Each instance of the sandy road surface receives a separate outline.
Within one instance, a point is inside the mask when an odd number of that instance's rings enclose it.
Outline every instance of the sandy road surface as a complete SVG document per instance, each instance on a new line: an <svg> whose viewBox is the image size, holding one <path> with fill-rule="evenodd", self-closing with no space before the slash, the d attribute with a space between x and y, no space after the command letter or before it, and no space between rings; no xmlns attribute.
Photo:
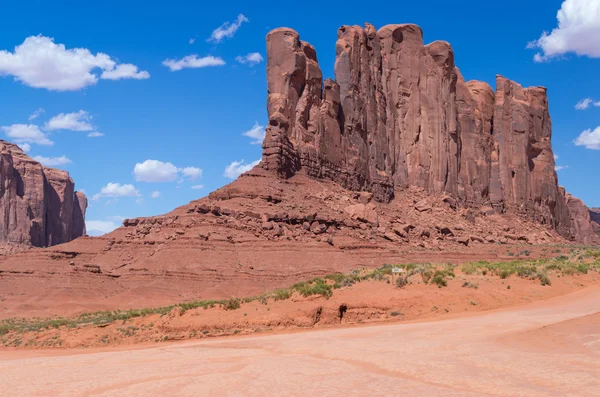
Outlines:
<svg viewBox="0 0 600 397"><path fill-rule="evenodd" d="M600 288L589 288L571 295L529 305L469 317L433 322L365 327L204 341L142 349L101 352L0 352L0 396L288 396L356 396L373 395L466 396L600 396Z"/></svg>

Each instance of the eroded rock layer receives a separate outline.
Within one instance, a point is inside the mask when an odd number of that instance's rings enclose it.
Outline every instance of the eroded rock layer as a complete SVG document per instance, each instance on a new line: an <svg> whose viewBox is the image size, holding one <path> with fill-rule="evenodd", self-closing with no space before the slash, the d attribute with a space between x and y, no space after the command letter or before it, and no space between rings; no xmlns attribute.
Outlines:
<svg viewBox="0 0 600 397"><path fill-rule="evenodd" d="M25 154L18 146L0 140L0 215L3 219L0 223L0 242L42 247L65 243L85 234L85 226L84 219L87 206L87 199L83 193L74 191L74 183L67 172L45 167Z"/></svg>
<svg viewBox="0 0 600 397"><path fill-rule="evenodd" d="M417 187L428 193L446 193L465 206L472 207L490 206L497 212L514 212L555 228L563 236L581 242L590 240L591 223L584 204L563 193L558 185L551 143L551 126L546 89L541 87L525 88L501 76L496 77L496 92L486 83L475 81L466 82L455 65L453 49L447 42L437 41L424 46L422 30L413 24L388 25L378 30L368 23L364 26L342 26L338 31L334 80L323 80L315 49L309 44L300 40L298 33L288 28L275 29L267 35L268 126L264 143L262 166L286 178L302 171L311 177L332 180L351 190L372 192L376 200L386 202L392 200L396 190Z"/></svg>

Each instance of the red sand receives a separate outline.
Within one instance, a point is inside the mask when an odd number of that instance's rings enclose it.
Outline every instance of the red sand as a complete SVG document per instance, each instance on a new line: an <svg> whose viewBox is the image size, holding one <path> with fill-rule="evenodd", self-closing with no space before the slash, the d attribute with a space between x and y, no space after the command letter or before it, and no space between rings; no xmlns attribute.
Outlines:
<svg viewBox="0 0 600 397"><path fill-rule="evenodd" d="M286 395L361 396L366 395L493 396L600 396L600 349L599 318L600 287L590 287L569 295L478 315L440 321L328 330L323 331L196 341L134 350L102 351L47 351L3 353L0 359L0 395L13 396L181 396ZM558 339L562 340L558 349L548 348Z"/></svg>

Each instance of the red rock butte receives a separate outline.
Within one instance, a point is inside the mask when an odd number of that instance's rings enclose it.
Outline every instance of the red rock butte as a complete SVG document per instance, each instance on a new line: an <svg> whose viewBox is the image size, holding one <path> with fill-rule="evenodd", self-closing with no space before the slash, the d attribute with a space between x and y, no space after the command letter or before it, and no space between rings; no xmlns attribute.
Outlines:
<svg viewBox="0 0 600 397"><path fill-rule="evenodd" d="M0 225L0 243L9 243L27 246L45 247L64 243L86 234L85 215L88 200L82 192L74 192L74 182L66 171L45 167L25 154L18 146L0 140L0 214L2 218Z"/></svg>
<svg viewBox="0 0 600 397"><path fill-rule="evenodd" d="M534 253L545 249L538 244L597 243L588 209L558 186L551 144L551 127L545 88L527 88L498 76L496 92L484 82L465 82L455 67L452 49L445 41L423 46L421 29L414 25L389 25L376 32L372 26L339 28L335 72L337 80L323 80L315 50L290 29L277 29L267 35L268 122L261 163L230 184L161 216L125 220L120 228L102 237L83 237L59 246L0 256L0 299L4 308L0 317L70 315L92 311L161 306L192 300L251 296L316 276L391 263L429 262L438 263L511 259L506 252L526 244ZM40 197L34 202L43 205L44 169L19 151L20 164L28 164L30 171L20 174L38 181L28 183ZM69 206L50 217L40 208L31 219L59 219L58 214L69 215ZM9 157L2 156L2 178Z"/></svg>
<svg viewBox="0 0 600 397"><path fill-rule="evenodd" d="M496 92L485 82L464 80L455 64L453 51L449 43L440 40L424 46L422 29L412 24L388 25L378 30L366 23L364 28L357 26L339 27L336 47L335 80L323 79L314 47L300 39L298 33L288 28L275 29L267 35L268 125L261 166L286 178L298 173L333 181L351 190L372 192L377 201L390 202L397 191L417 186L432 194L447 193L465 207L490 206L499 213L512 212L552 227L569 240L590 244L595 239L587 209L581 201L571 196L559 187L551 144L551 126L546 89L542 87L525 88L501 76L496 77Z"/></svg>

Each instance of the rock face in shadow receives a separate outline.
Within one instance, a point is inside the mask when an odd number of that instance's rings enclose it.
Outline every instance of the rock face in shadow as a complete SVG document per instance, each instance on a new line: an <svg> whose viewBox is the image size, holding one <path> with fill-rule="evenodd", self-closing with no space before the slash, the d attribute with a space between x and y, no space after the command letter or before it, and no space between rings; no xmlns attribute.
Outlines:
<svg viewBox="0 0 600 397"><path fill-rule="evenodd" d="M19 147L0 140L0 215L3 219L0 223L0 242L42 247L65 243L85 234L85 225L84 221L87 201L83 193L74 191L74 183L67 172L45 167L25 154Z"/></svg>
<svg viewBox="0 0 600 397"><path fill-rule="evenodd" d="M323 78L314 47L300 40L298 33L288 28L276 29L267 35L268 126L263 147L262 167L286 178L299 173L336 182L351 190L372 192L377 201L390 202L398 189L420 188L430 194L447 194L465 207L490 207L500 213L511 212L553 227L565 237L580 242L590 240L591 224L586 212L559 188L551 144L551 126L546 89L542 87L525 88L501 76L496 77L496 92L487 83L464 80L454 62L454 53L449 43L440 40L425 46L421 29L413 24L389 25L377 30L370 23L364 26L341 26L336 47L335 80Z"/></svg>

